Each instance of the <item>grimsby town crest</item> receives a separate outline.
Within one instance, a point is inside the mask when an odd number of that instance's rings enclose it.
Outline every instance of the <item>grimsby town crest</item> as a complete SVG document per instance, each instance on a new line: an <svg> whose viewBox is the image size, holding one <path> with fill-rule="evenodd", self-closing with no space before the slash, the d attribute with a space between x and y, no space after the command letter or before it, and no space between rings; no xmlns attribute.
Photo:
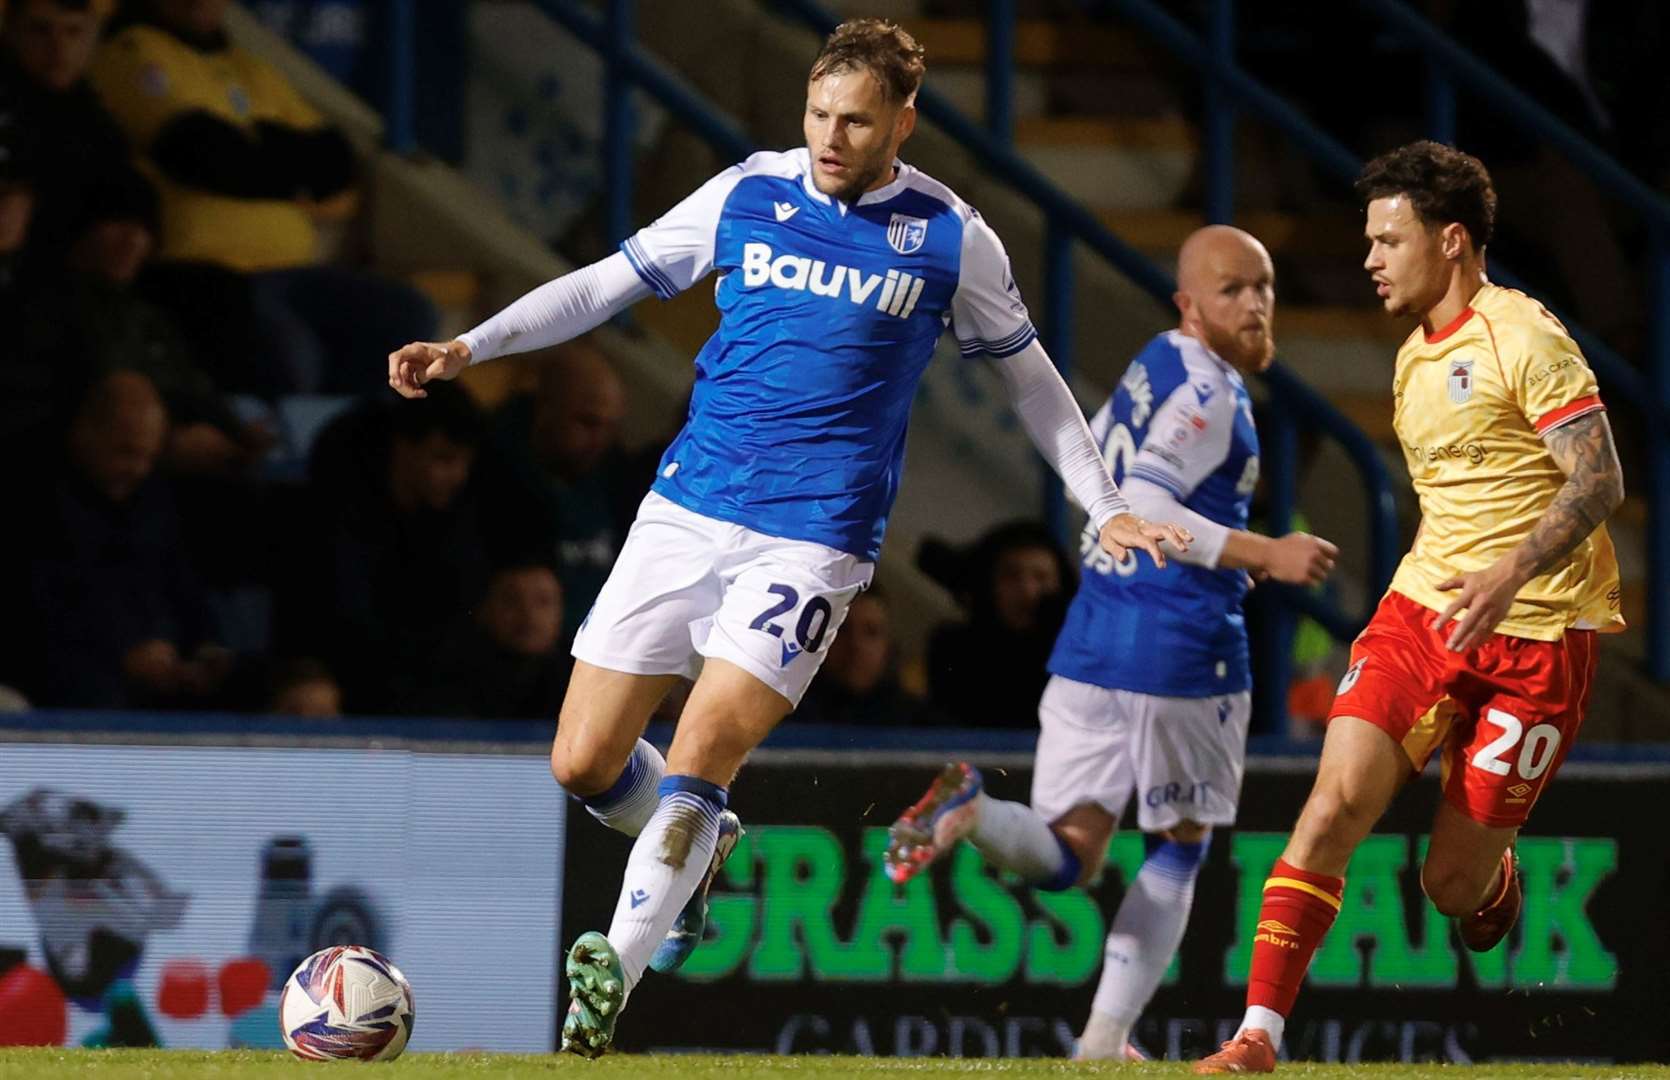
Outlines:
<svg viewBox="0 0 1670 1080"><path fill-rule="evenodd" d="M1453 404L1464 404L1471 399L1473 392L1473 360L1456 360L1450 362L1448 380L1448 395Z"/></svg>

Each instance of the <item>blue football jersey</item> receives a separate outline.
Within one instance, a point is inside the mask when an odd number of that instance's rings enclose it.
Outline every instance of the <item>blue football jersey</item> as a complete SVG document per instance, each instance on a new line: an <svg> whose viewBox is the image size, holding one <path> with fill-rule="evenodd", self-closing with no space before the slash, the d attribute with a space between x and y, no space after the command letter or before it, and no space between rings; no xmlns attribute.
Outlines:
<svg viewBox="0 0 1670 1080"><path fill-rule="evenodd" d="M686 423L661 460L654 491L692 511L779 537L809 541L874 560L899 483L910 403L941 332L951 326L964 355L1011 356L1037 337L998 238L976 213L945 186L900 162L894 181L847 204L818 192L811 179L809 153L803 150L760 153L713 178L670 212L626 241L622 248L644 282L665 300L715 272L719 327L696 357L696 382Z"/></svg>
<svg viewBox="0 0 1670 1080"><path fill-rule="evenodd" d="M1050 672L1089 684L1162 696L1197 698L1242 691L1250 687L1247 639L1241 605L1249 580L1243 571L1194 566L1172 558L1164 570L1134 552L1118 562L1101 549L1095 529L1087 526L1082 542L1085 572L1049 662ZM1258 479L1259 451L1250 398L1240 374L1195 339L1173 330L1151 340L1131 364L1109 400L1092 420L1092 430L1118 484L1150 483L1165 489L1184 506L1231 529L1246 530L1250 503Z"/></svg>

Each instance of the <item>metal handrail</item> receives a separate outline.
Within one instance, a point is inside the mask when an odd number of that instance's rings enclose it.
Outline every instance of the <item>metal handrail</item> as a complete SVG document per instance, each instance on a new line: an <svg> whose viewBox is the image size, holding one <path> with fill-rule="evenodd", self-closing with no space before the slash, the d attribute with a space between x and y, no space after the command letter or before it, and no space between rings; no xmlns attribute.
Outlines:
<svg viewBox="0 0 1670 1080"><path fill-rule="evenodd" d="M1454 102L1449 80L1457 77L1513 120L1544 135L1600 185L1642 214L1649 227L1655 258L1652 292L1653 327L1649 346L1652 374L1646 377L1606 343L1556 307L1551 306L1610 389L1608 401L1640 412L1651 443L1647 666L1653 678L1670 682L1670 202L1654 193L1588 140L1501 78L1415 11L1392 0L1357 0L1360 6L1416 40L1428 53L1429 118L1441 140L1454 132ZM1349 186L1362 167L1355 154L1319 129L1297 109L1239 68L1220 45L1221 27L1231 24L1233 0L1213 0L1209 17L1212 44L1204 42L1152 0L1105 0L1105 6L1126 16L1177 57L1197 69L1208 84L1233 89L1237 101L1290 138L1296 146ZM1493 258L1490 268L1492 278L1510 287L1523 288L1518 276ZM1223 177L1207 185L1221 193L1230 181Z"/></svg>
<svg viewBox="0 0 1670 1080"><path fill-rule="evenodd" d="M1390 0L1357 0L1358 5L1412 39L1420 48L1431 53L1443 73L1477 93L1523 128L1534 129L1606 190L1650 221L1658 229L1670 231L1670 203L1622 166L1614 158L1496 72L1410 6Z"/></svg>
<svg viewBox="0 0 1670 1080"><path fill-rule="evenodd" d="M921 113L976 156L987 171L1010 185L1045 212L1047 223L1045 263L1045 335L1058 366L1069 375L1071 354L1072 241L1081 242L1161 303L1169 304L1176 287L1168 274L1105 228L1089 211L1063 193L1037 169L1010 149L1006 139L976 124L931 87L924 87L916 101ZM633 0L611 0L604 16L579 0L535 0L538 8L603 57L610 93L605 127L613 148L605 151L609 226L613 240L625 238L631 191L630 154L620 145L631 138L630 86L637 86L721 153L741 159L757 144L722 118L721 111L681 78L641 50L632 39ZM1390 580L1396 561L1396 518L1390 480L1373 444L1350 421L1290 373L1277 366L1266 377L1271 393L1283 405L1281 427L1290 434L1295 416L1335 438L1364 475L1369 502L1372 592L1376 597ZM1313 611L1336 637L1349 637L1366 622L1312 596L1288 596L1289 609ZM1297 466L1291 453L1279 454L1272 518L1283 526L1291 516ZM824 34L839 22L811 0L768 0Z"/></svg>
<svg viewBox="0 0 1670 1080"><path fill-rule="evenodd" d="M1053 360L1070 371L1070 319L1057 305L1071 293L1070 241L1079 240L1160 303L1169 305L1176 288L1172 279L1153 262L1113 234L1084 207L1063 193L1044 175L992 133L970 119L931 86L924 86L916 96L919 113L976 155L985 171L1008 183L1042 210L1047 221L1045 268L1045 336ZM1389 583L1398 559L1396 510L1390 478L1374 444L1338 410L1278 364L1265 377L1268 386L1286 408L1339 442L1364 475L1371 526L1370 592L1375 598ZM766 0L771 6L790 14L820 33L831 32L840 21L813 0ZM1292 512L1292 484L1277 484L1271 514L1276 530L1284 527ZM1337 637L1350 638L1367 620L1338 614L1322 621ZM1234 89L1267 98L1266 106L1289 110L1302 122L1296 111L1244 75ZM1354 158L1341 146L1338 153L1355 176ZM1296 468L1296 461L1281 465Z"/></svg>
<svg viewBox="0 0 1670 1080"><path fill-rule="evenodd" d="M535 0L536 7L598 53L605 62L604 125L604 221L607 240L618 244L631 233L634 182L633 159L635 120L631 90L638 86L717 151L734 161L745 159L760 146L679 75L644 52L634 43L635 0L611 0L604 15L579 0Z"/></svg>
<svg viewBox="0 0 1670 1080"><path fill-rule="evenodd" d="M1344 184L1350 186L1360 173L1364 162L1344 144L1321 130L1302 112L1233 63L1227 61L1152 0L1107 0L1107 6L1126 16L1169 50L1173 55L1234 92L1238 105L1258 115ZM1651 418L1670 427L1670 411L1656 401L1647 380L1615 350L1560 310L1549 308L1566 326L1600 374L1623 391L1623 396L1632 404L1649 410ZM1494 258L1490 263L1490 276L1509 287L1524 289L1521 278Z"/></svg>

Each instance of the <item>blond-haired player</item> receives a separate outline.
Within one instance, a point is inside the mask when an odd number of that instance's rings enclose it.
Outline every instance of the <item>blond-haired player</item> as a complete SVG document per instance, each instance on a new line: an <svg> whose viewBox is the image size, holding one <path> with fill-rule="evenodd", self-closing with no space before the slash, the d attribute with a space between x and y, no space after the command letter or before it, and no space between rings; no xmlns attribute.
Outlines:
<svg viewBox="0 0 1670 1080"><path fill-rule="evenodd" d="M1096 523L1098 543L1113 557L1137 547L1162 563L1161 541L1186 550L1187 529L1149 523L1132 514L1110 477L1082 413L1040 344L994 231L950 189L896 157L915 125L914 98L924 75L923 51L906 32L884 19L855 19L836 28L810 70L804 107L804 148L756 154L713 178L606 259L540 287L458 341L411 344L390 356L390 386L413 398L429 379L454 377L467 364L572 338L652 293L666 300L714 275L719 327L696 358L696 381L686 424L665 455L609 578L575 637L573 671L550 758L555 776L603 822L636 837L610 929L581 935L564 964L571 991L563 1048L593 1058L608 1049L628 994L648 969L674 970L702 939L707 887L738 833L727 790L745 758L800 701L857 594L869 584L902 468L906 423L915 388L944 331L951 329L966 357L993 357L1025 428ZM641 738L652 711L682 676L696 679L666 759Z"/></svg>
<svg viewBox="0 0 1670 1080"><path fill-rule="evenodd" d="M1196 1064L1197 1074L1273 1071L1286 1019L1312 956L1338 912L1348 860L1405 782L1440 754L1443 792L1421 876L1423 890L1441 912L1458 919L1461 940L1476 952L1493 948L1516 922L1522 898L1512 843L1541 792L1554 777L1582 723L1594 669L1596 631L1620 630L1617 565L1604 522L1624 498L1621 471L1594 376L1566 329L1533 298L1489 283L1484 267L1497 198L1481 162L1447 146L1422 140L1371 161L1355 185L1367 208L1368 269L1387 312L1419 323L1399 351L1394 379L1394 422L1420 502L1421 528L1370 624L1356 642L1333 707L1315 785L1290 840L1264 887L1242 1027L1220 1052Z"/></svg>

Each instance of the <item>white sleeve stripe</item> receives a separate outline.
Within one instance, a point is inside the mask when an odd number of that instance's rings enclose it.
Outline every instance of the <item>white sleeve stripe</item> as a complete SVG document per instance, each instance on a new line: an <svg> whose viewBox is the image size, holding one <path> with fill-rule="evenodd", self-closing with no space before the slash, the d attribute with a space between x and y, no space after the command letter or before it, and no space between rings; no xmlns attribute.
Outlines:
<svg viewBox="0 0 1670 1080"><path fill-rule="evenodd" d="M1022 350L1038 337L1037 332L1034 326L1029 322L1015 332L998 342L989 342L979 339L958 342L960 351L964 357L973 357L985 353L998 358L1004 358Z"/></svg>
<svg viewBox="0 0 1670 1080"><path fill-rule="evenodd" d="M989 342L983 339L972 339L971 344L987 348L1003 348L1011 346L1017 341L1025 340L1036 334L1034 326L1028 321L1015 330L1004 338Z"/></svg>
<svg viewBox="0 0 1670 1080"><path fill-rule="evenodd" d="M1127 477L1139 477L1164 488L1180 499L1187 497L1178 479L1151 467L1138 464L1131 467L1127 472Z"/></svg>
<svg viewBox="0 0 1670 1080"><path fill-rule="evenodd" d="M670 299L676 295L678 290L672 287L671 281L654 265L635 237L628 238L622 245L622 249L639 275L662 300Z"/></svg>

